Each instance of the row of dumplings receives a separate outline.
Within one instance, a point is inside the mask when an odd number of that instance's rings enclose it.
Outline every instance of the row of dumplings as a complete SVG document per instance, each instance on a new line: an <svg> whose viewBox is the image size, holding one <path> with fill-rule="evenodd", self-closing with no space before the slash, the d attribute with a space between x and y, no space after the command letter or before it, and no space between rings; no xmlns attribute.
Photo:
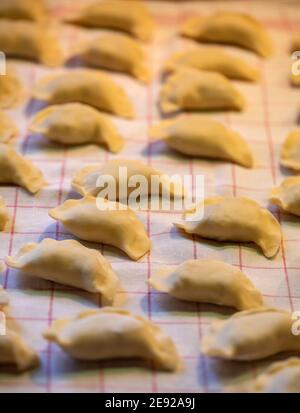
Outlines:
<svg viewBox="0 0 300 413"><path fill-rule="evenodd" d="M299 352L300 346L299 337L292 333L292 315L286 311L263 306L263 300L260 293L251 282L239 269L220 261L205 259L187 261L172 270L164 270L152 276L149 281L155 289L169 294L177 299L195 302L205 302L233 307L240 311L226 320L213 323L211 330L203 339L200 350L208 356L216 357L226 360L249 361L260 360L279 353ZM74 317L56 320L44 333L44 338L57 344L75 359L84 360L98 360L130 358L150 360L158 370L175 371L183 369L183 364L171 339L166 336L160 328L142 317L134 315L127 311L116 308L105 307L100 310L87 310ZM63 268L70 284L82 288L99 291L110 296L117 283L117 279L109 264L99 252L84 247L74 240L57 241L45 238L40 244L28 244L23 247L16 257L6 257L7 264L28 274L55 281L60 281L58 274L64 274L58 270ZM258 377L253 387L255 391L280 392L299 391L300 364L298 359L290 358L283 362L275 363ZM0 364L15 364L20 371L35 367L39 361L36 353L14 332L9 330L6 336L0 336ZM0 288L0 308L7 312L8 300L7 295ZM70 260L70 242L78 255L78 260Z"/></svg>

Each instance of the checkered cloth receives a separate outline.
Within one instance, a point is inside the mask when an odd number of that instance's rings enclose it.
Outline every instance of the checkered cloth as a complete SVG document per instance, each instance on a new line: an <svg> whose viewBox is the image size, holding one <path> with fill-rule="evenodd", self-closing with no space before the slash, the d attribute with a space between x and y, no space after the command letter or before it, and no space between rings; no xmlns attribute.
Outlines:
<svg viewBox="0 0 300 413"><path fill-rule="evenodd" d="M10 112L20 128L21 136L17 144L18 149L32 160L44 173L49 185L36 196L31 196L23 189L11 187L0 187L0 193L7 202L12 221L10 233L0 233L0 257L15 254L24 243L37 242L48 236L60 240L72 237L67 231L48 216L48 210L62 203L66 198L79 197L70 190L70 182L74 173L85 165L96 162L100 164L117 157L140 159L169 174L205 174L205 195L226 194L250 197L266 207L270 188L280 183L287 173L279 167L279 155L280 147L288 132L296 126L300 100L299 91L290 87L289 80L292 62L289 51L292 34L300 25L300 8L298 2L264 2L246 1L232 2L181 2L152 2L148 3L158 23L155 40L148 48L155 79L147 88L125 75L112 74L113 78L124 86L135 105L138 116L135 121L115 120L126 139L126 146L121 154L113 155L94 145L66 149L50 143L41 137L27 135L26 131L30 118L38 108L34 102ZM115 248L87 243L83 244L99 249L112 264L126 291L124 307L153 321L172 337L185 363L185 370L176 374L169 374L143 368L143 363L121 362L87 363L74 361L53 344L49 345L42 337L41 332L56 319L88 308L99 307L99 297L49 282L24 276L12 270L4 269L0 281L6 287L11 299L11 314L20 331L41 355L41 369L20 375L0 373L0 392L185 392L217 392L226 390L234 384L250 383L269 362L249 363L234 363L205 358L200 354L201 340L211 322L228 316L232 311L214 306L181 302L150 289L146 281L156 270L181 263L186 259L210 257L223 260L241 268L262 292L266 301L270 305L291 310L300 310L300 220L272 209L282 225L284 241L276 258L268 260L251 245L211 242L181 235L171 224L178 219L178 213L144 212L138 214L143 222L153 243L153 251L138 262L133 262ZM189 16L209 14L218 9L245 11L260 19L272 34L276 47L276 53L272 59L264 61L245 51L228 47L232 52L244 57L261 69L262 81L256 84L236 82L237 86L246 97L248 104L246 112L211 115L242 134L251 146L255 157L255 168L250 170L228 163L189 159L172 152L161 141L149 145L148 128L160 118L157 106L162 63L172 52L193 47L194 43L176 36L179 26ZM38 65L16 62L15 66L29 91L37 80L50 71ZM95 36L97 32L67 26L60 29L60 38L66 50L82 39ZM60 17L78 7L80 2L50 1L54 14Z"/></svg>

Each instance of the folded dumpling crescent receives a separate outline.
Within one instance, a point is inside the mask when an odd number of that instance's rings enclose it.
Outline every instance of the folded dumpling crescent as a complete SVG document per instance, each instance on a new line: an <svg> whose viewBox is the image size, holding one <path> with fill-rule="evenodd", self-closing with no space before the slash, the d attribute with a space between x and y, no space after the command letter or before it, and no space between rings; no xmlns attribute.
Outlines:
<svg viewBox="0 0 300 413"><path fill-rule="evenodd" d="M50 29L46 28L41 24L20 20L1 19L0 30L0 50L5 53L9 57L13 57L37 61L38 62L47 66L54 67L60 65L63 59L62 56L62 52L55 36Z"/></svg>
<svg viewBox="0 0 300 413"><path fill-rule="evenodd" d="M148 41L152 38L154 29L154 23L151 14L142 2L130 0L105 0L100 2L98 1L92 3L84 7L77 15L67 18L66 21L72 23L92 28L105 28L123 31L128 33L142 40Z"/></svg>
<svg viewBox="0 0 300 413"><path fill-rule="evenodd" d="M197 115L193 115L170 120L165 120L153 126L150 130L150 138L162 139L173 149L185 155L195 157L201 157L213 159L220 159L234 162L246 167L252 167L253 163L253 157L250 149L247 143L239 133L230 130L220 123L210 118Z"/></svg>
<svg viewBox="0 0 300 413"><path fill-rule="evenodd" d="M300 74L292 74L291 77L291 83L292 85L297 87L300 86Z"/></svg>
<svg viewBox="0 0 300 413"><path fill-rule="evenodd" d="M165 62L164 69L166 73L173 72L182 66L184 67L188 67L200 70L213 71L218 72L231 79L244 80L253 82L258 80L259 76L258 70L242 59L232 54L227 53L217 46L216 48L208 47L206 48L196 48L186 51L177 52L170 56L170 58Z"/></svg>
<svg viewBox="0 0 300 413"><path fill-rule="evenodd" d="M43 177L42 173L31 161L15 151L14 149L4 144L0 144L0 184L14 184L23 187L33 194L39 191L46 183Z"/></svg>
<svg viewBox="0 0 300 413"><path fill-rule="evenodd" d="M168 77L160 92L160 107L163 113L167 114L181 110L234 110L242 110L245 105L245 101L243 97L236 87L223 75L216 72L202 71L191 68L184 67L180 67L177 71Z"/></svg>
<svg viewBox="0 0 300 413"><path fill-rule="evenodd" d="M195 260L189 260L184 262L172 270L159 272L151 277L149 281L151 286L157 290L168 294L176 298L187 301L207 303L232 307L238 310L244 310L262 306L263 299L261 294L254 286L250 280L237 268L224 262L211 259L199 259Z"/></svg>
<svg viewBox="0 0 300 413"><path fill-rule="evenodd" d="M300 358L292 357L286 360L277 362L272 364L258 376L253 387L253 391L263 393L300 393Z"/></svg>
<svg viewBox="0 0 300 413"><path fill-rule="evenodd" d="M38 366L39 362L38 356L34 350L15 332L7 328L5 335L0 335L0 366L8 366L12 365L16 367L17 371L24 371Z"/></svg>
<svg viewBox="0 0 300 413"><path fill-rule="evenodd" d="M0 311L3 311L9 304L9 298L7 294L1 285L0 286Z"/></svg>
<svg viewBox="0 0 300 413"><path fill-rule="evenodd" d="M110 264L99 251L85 247L75 240L69 240L57 241L53 239L44 239L39 244L35 243L24 244L18 253L15 257L10 256L6 257L5 261L8 266L19 270L26 274L37 277L78 288L93 293L101 293L102 304L109 305L113 303L118 285L118 279Z"/></svg>
<svg viewBox="0 0 300 413"><path fill-rule="evenodd" d="M51 141L65 145L76 145L92 143L97 144L105 144L111 152L119 152L123 147L124 141L113 122L108 116L87 105L79 103L67 103L63 105L56 105L50 106L37 113L32 120L28 130L32 133L41 134Z"/></svg>
<svg viewBox="0 0 300 413"><path fill-rule="evenodd" d="M79 238L83 240L111 245L124 251L132 260L138 260L150 250L151 244L143 225L138 219L135 213L125 205L123 205L103 199L87 196L78 200L67 200L61 205L54 209L50 210L49 215L54 219L62 223L66 229Z"/></svg>
<svg viewBox="0 0 300 413"><path fill-rule="evenodd" d="M18 130L16 126L10 117L4 112L0 110L0 143L8 143L18 135Z"/></svg>
<svg viewBox="0 0 300 413"><path fill-rule="evenodd" d="M48 75L39 80L33 90L33 98L44 101L50 104L59 104L77 102L91 106L101 111L105 111L121 117L130 118L134 118L134 110L131 102L123 89L118 85L108 76L103 73L94 70L82 69L74 69Z"/></svg>
<svg viewBox="0 0 300 413"><path fill-rule="evenodd" d="M261 248L264 255L269 258L273 257L279 251L281 240L281 229L280 225L276 219L268 210L263 208L255 201L245 197L230 197L214 196L216 197L206 198L204 202L186 211L182 221L174 224L179 228L189 234L195 234L205 238L221 241L253 242Z"/></svg>
<svg viewBox="0 0 300 413"><path fill-rule="evenodd" d="M294 36L293 38L291 50L292 52L295 51L299 51L300 49L300 32L297 32Z"/></svg>
<svg viewBox="0 0 300 413"><path fill-rule="evenodd" d="M273 43L268 33L261 23L251 16L243 13L226 11L221 11L207 17L193 17L185 22L181 30L181 34L199 41L229 44L239 46L252 51L263 57L268 57L272 55L273 51Z"/></svg>
<svg viewBox="0 0 300 413"><path fill-rule="evenodd" d="M150 79L150 74L144 51L141 46L137 41L126 35L120 34L107 34L94 39L87 44L80 53L79 56L83 63L91 67L126 73L131 75L141 81L141 82L148 83Z"/></svg>
<svg viewBox="0 0 300 413"><path fill-rule="evenodd" d="M81 313L72 319L68 318L55 321L49 329L45 331L44 337L48 340L58 344L66 352L76 359L95 361L100 360L123 359L141 359L151 361L157 369L169 371L174 371L178 369L181 363L174 344L170 338L156 325L142 317L120 309L105 308L98 310L89 310Z"/></svg>
<svg viewBox="0 0 300 413"><path fill-rule="evenodd" d="M72 188L81 195L87 195L98 196L101 190L106 191L106 187L109 181L105 179L109 177L115 184L115 190L107 198L111 201L120 201L126 203L131 194L138 188L141 199L150 195L154 197L162 195L172 198L177 197L182 198L184 195L184 189L180 184L178 185L167 176L160 171L138 160L126 159L114 159L107 162L104 166L92 165L83 168L76 173L72 181ZM141 177L145 179L146 187L143 193L143 186L139 186L139 181L134 180ZM154 181L160 185L154 185Z"/></svg>
<svg viewBox="0 0 300 413"><path fill-rule="evenodd" d="M300 341L299 336L294 335L292 331L293 318L291 313L280 309L266 308L259 308L240 312L223 321L218 321L212 324L210 333L203 337L202 352L208 356L231 360L244 361L260 360L279 353L300 351Z"/></svg>

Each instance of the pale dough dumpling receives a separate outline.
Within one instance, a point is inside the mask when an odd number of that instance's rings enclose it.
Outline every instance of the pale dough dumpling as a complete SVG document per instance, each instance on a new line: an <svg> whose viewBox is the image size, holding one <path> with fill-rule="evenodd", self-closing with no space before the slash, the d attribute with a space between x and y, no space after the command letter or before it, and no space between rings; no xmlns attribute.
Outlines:
<svg viewBox="0 0 300 413"><path fill-rule="evenodd" d="M16 367L17 371L21 372L38 366L39 362L38 357L36 353L18 334L8 328L6 331L6 335L0 335L0 366L8 366L12 365Z"/></svg>
<svg viewBox="0 0 300 413"><path fill-rule="evenodd" d="M300 32L298 32L294 37L292 45L291 52L298 52L299 54L300 48ZM299 87L300 85L300 73L295 72L297 73L291 73L291 84L294 86ZM299 56L296 55L295 57L297 60L295 61L296 65L296 69L298 72L300 68L299 63Z"/></svg>
<svg viewBox="0 0 300 413"><path fill-rule="evenodd" d="M123 31L128 33L142 40L148 41L153 37L154 25L153 19L148 10L140 1L121 0L106 0L104 1L97 1L83 8L78 14L67 19L66 21L72 23L92 28L105 28Z"/></svg>
<svg viewBox="0 0 300 413"><path fill-rule="evenodd" d="M16 75L13 71L9 70L6 75L0 75L0 109L10 109L16 106L21 102L24 95L24 92L20 82Z"/></svg>
<svg viewBox="0 0 300 413"><path fill-rule="evenodd" d="M293 357L286 360L277 362L270 365L263 373L259 375L255 382L253 389L254 392L269 393L300 393L300 358Z"/></svg>
<svg viewBox="0 0 300 413"><path fill-rule="evenodd" d="M281 182L280 186L272 189L271 194L270 200L273 204L277 205L285 211L291 213L295 215L300 216L300 176L292 176L294 177L289 177L285 179Z"/></svg>
<svg viewBox="0 0 300 413"><path fill-rule="evenodd" d="M259 73L257 69L249 64L243 59L231 54L227 53L220 48L197 48L186 51L178 52L174 53L166 62L164 66L165 73L173 72L182 66L202 70L213 71L218 72L231 79L244 80L253 82L259 80Z"/></svg>
<svg viewBox="0 0 300 413"><path fill-rule="evenodd" d="M94 70L82 69L73 69L58 73L48 75L39 80L33 90L33 97L51 104L59 104L75 102L83 103L101 110L117 115L121 117L130 118L134 118L134 109L128 97L123 89L119 86L109 77L103 73Z"/></svg>
<svg viewBox="0 0 300 413"><path fill-rule="evenodd" d="M10 117L4 112L0 110L0 143L8 143L17 136L18 132L18 130L16 126Z"/></svg>
<svg viewBox="0 0 300 413"><path fill-rule="evenodd" d="M7 222L8 224L9 219L9 215L3 198L0 195L0 231L2 231L5 229Z"/></svg>
<svg viewBox="0 0 300 413"><path fill-rule="evenodd" d="M172 340L157 326L143 317L135 315L125 310L109 308L104 308L99 310L90 310L83 312L71 319L62 319L55 321L49 329L44 332L44 338L57 344L65 351L76 359L94 361L101 360L124 359L137 359L150 360L158 370L174 371L179 368L181 363L174 344Z"/></svg>
<svg viewBox="0 0 300 413"><path fill-rule="evenodd" d="M89 195L96 196L106 187L107 183L106 179L100 183L101 177L111 177L116 185L116 191L109 198L110 201L117 201L126 202L129 196L136 190L136 186L140 189L140 193L141 199L150 195L154 197L158 195L183 198L184 194L184 187L178 186L162 172L148 165L141 161L128 159L115 159L107 162L104 166L92 165L83 168L76 173L72 181L72 188L81 195ZM146 192L143 194L143 188L138 186L135 181L135 177L144 177L147 184ZM151 182L155 177L162 185L152 185ZM126 193L121 190L125 187Z"/></svg>
<svg viewBox="0 0 300 413"><path fill-rule="evenodd" d="M181 34L199 41L229 44L236 45L252 51L263 57L270 57L273 52L273 42L263 25L251 16L247 14L236 12L223 12L221 11L207 17L195 17L190 19L185 22L181 30Z"/></svg>
<svg viewBox="0 0 300 413"><path fill-rule="evenodd" d="M202 352L208 356L231 360L244 361L260 360L283 352L300 352L300 343L299 336L293 335L292 330L293 319L291 313L280 309L266 308L261 308L240 312L235 314L225 321L217 321L212 324L210 333L204 337L202 347Z"/></svg>
<svg viewBox="0 0 300 413"><path fill-rule="evenodd" d="M0 311L2 311L8 306L9 302L9 298L7 294L1 285L0 286Z"/></svg>
<svg viewBox="0 0 300 413"><path fill-rule="evenodd" d="M252 242L259 246L266 257L270 258L277 254L280 247L281 239L281 229L280 225L276 219L268 210L261 207L257 202L245 197L230 197L214 196L216 197L206 198L204 202L185 212L182 221L174 225L189 234L195 234L205 238L221 241Z"/></svg>
<svg viewBox="0 0 300 413"><path fill-rule="evenodd" d="M79 238L83 240L111 245L124 251L132 260L138 260L150 250L151 244L143 225L132 210L117 203L110 202L103 199L100 200L90 196L87 196L79 200L67 200L61 205L54 209L50 210L49 215L54 219L62 223L66 229ZM99 201L102 201L102 208L99 207Z"/></svg>
<svg viewBox="0 0 300 413"><path fill-rule="evenodd" d="M105 144L111 152L118 153L123 147L124 141L113 122L108 116L89 106L79 103L67 103L63 105L54 105L46 108L35 115L29 127L29 132L34 133L41 134L51 141L65 145L77 145L91 143L100 144Z"/></svg>
<svg viewBox="0 0 300 413"><path fill-rule="evenodd" d="M4 52L7 56L37 61L42 64L52 67L60 65L62 58L62 54L57 40L50 30L46 28L41 24L18 20L1 19L0 30L0 50Z"/></svg>
<svg viewBox="0 0 300 413"><path fill-rule="evenodd" d="M245 105L245 101L243 97L233 84L224 76L216 72L202 71L190 68L186 68L180 67L176 72L168 77L160 92L160 107L163 113L167 114L181 110L242 110Z"/></svg>
<svg viewBox="0 0 300 413"><path fill-rule="evenodd" d="M33 194L39 191L46 183L44 179L41 171L28 159L27 159L17 152L12 148L4 144L0 144L0 184L14 184L23 187Z"/></svg>
<svg viewBox="0 0 300 413"><path fill-rule="evenodd" d="M197 115L190 115L192 116L163 121L153 126L150 130L150 138L162 139L173 149L185 155L195 157L201 157L215 159L220 159L234 162L246 167L253 167L253 157L250 149L247 143L239 133L230 130L220 123L210 118Z"/></svg>
<svg viewBox="0 0 300 413"><path fill-rule="evenodd" d="M57 241L53 239L45 239L39 243L29 243L24 245L15 257L9 256L4 259L8 266L19 270L26 274L81 289L93 293L100 293L102 298L102 304L109 305L113 304L118 284L118 279L110 264L99 251L85 247L75 240L69 240Z"/></svg>
<svg viewBox="0 0 300 413"><path fill-rule="evenodd" d="M45 16L46 8L44 0L1 0L0 5L0 18L6 18L20 20L25 20L36 21L40 20Z"/></svg>
<svg viewBox="0 0 300 413"><path fill-rule="evenodd" d="M281 150L280 159L281 163L284 167L292 169L300 172L300 129L296 129L291 131L284 142Z"/></svg>
<svg viewBox="0 0 300 413"><path fill-rule="evenodd" d="M244 310L261 306L263 301L261 293L256 289L250 280L237 268L224 262L211 259L199 259L195 260L188 260L172 270L162 271L152 276L149 281L151 286L160 291L182 300L194 302L207 303L232 307L238 310Z"/></svg>
<svg viewBox="0 0 300 413"><path fill-rule="evenodd" d="M136 78L142 82L148 83L150 79L150 74L147 65L146 57L141 45L137 41L126 35L120 34L107 34L96 38L89 42L79 54L81 60L87 65L92 67L105 69L129 74Z"/></svg>

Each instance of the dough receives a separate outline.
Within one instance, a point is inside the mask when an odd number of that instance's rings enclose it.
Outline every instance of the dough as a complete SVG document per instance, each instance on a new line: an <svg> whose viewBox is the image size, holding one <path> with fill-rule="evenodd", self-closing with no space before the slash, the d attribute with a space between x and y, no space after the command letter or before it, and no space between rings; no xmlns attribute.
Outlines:
<svg viewBox="0 0 300 413"><path fill-rule="evenodd" d="M138 359L151 360L157 369L169 371L174 371L178 369L180 364L180 360L175 347L172 341L159 327L142 317L134 315L127 311L109 308L104 308L100 310L88 310L71 319L68 318L55 321L49 329L45 331L44 336L47 340L54 342L74 358L81 360L133 359Z"/></svg>
<svg viewBox="0 0 300 413"><path fill-rule="evenodd" d="M221 241L252 242L259 246L266 257L270 258L277 254L280 247L281 239L281 229L280 225L276 219L268 210L263 208L253 200L245 197L228 197L217 196L205 199L203 205L198 205L185 212L182 221L174 224L175 226L189 234L195 234L205 238Z"/></svg>

